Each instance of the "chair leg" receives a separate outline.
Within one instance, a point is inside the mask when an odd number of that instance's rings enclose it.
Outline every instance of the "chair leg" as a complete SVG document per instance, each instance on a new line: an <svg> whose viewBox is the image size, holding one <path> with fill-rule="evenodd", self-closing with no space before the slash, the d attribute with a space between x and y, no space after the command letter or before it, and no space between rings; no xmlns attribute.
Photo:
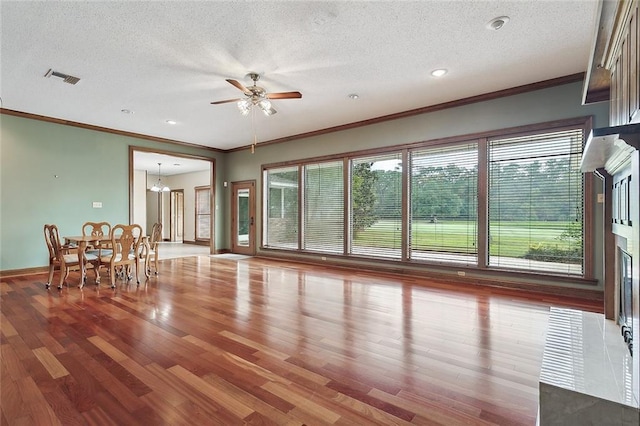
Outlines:
<svg viewBox="0 0 640 426"><path fill-rule="evenodd" d="M110 268L110 274L111 288L115 288L115 277L116 279L115 265L111 265Z"/></svg>
<svg viewBox="0 0 640 426"><path fill-rule="evenodd" d="M154 255L154 261L155 275L158 275L158 257L157 253L155 254Z"/></svg>
<svg viewBox="0 0 640 426"><path fill-rule="evenodd" d="M147 279L150 278L150 255L147 253L145 257L144 270L145 275Z"/></svg>
<svg viewBox="0 0 640 426"><path fill-rule="evenodd" d="M50 264L49 269L49 273L47 282L45 284L45 288L48 289L50 288L53 278L55 268L53 264Z"/></svg>
<svg viewBox="0 0 640 426"><path fill-rule="evenodd" d="M63 284L64 282L67 278L69 274L69 269L67 268L65 268L64 274L61 270L59 284L57 288L60 290L63 288Z"/></svg>
<svg viewBox="0 0 640 426"><path fill-rule="evenodd" d="M95 282L97 286L100 282L99 266L101 266L98 263L94 264Z"/></svg>
<svg viewBox="0 0 640 426"><path fill-rule="evenodd" d="M137 284L138 285L140 284L139 273L140 259L138 255L135 260L135 265L134 263L135 271L135 276Z"/></svg>

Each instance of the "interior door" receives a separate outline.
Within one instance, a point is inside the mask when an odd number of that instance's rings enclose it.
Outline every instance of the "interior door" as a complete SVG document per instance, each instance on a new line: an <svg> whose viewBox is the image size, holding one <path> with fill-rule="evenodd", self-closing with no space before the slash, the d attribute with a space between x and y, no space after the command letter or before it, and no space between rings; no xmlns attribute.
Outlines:
<svg viewBox="0 0 640 426"><path fill-rule="evenodd" d="M244 181L242 182L232 182L232 252L241 254L254 255L255 251L255 181Z"/></svg>
<svg viewBox="0 0 640 426"><path fill-rule="evenodd" d="M184 195L183 190L172 190L170 193L170 240L173 242L183 242L184 238L183 232L184 226Z"/></svg>

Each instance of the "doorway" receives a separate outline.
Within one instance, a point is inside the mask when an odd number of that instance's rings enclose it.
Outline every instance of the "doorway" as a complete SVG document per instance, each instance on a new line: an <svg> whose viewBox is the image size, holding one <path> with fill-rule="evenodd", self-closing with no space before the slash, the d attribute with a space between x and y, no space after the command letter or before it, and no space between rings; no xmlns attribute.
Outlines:
<svg viewBox="0 0 640 426"><path fill-rule="evenodd" d="M241 182L232 182L232 252L240 254L255 255L255 181L243 181Z"/></svg>
<svg viewBox="0 0 640 426"><path fill-rule="evenodd" d="M155 222L163 223L163 241L175 241L186 249L190 247L201 251L197 244L207 244L210 254L215 253L215 192L215 160L211 158L134 146L129 146L130 183L129 202L130 210L130 223L140 223L148 236ZM210 213L207 223L196 222L195 201L197 189L202 187L211 188L206 193L206 197L199 200L199 206L205 205ZM177 192L150 192L151 184L161 180L164 185ZM203 225L209 229L203 230ZM161 170L158 163L162 165Z"/></svg>

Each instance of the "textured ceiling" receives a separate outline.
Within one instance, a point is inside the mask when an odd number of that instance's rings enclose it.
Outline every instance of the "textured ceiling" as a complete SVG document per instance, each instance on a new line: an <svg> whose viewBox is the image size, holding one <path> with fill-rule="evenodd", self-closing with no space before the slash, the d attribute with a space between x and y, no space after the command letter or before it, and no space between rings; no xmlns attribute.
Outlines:
<svg viewBox="0 0 640 426"><path fill-rule="evenodd" d="M255 114L255 130L259 142L309 132L586 71L598 13L597 0L564 1L342 1L334 2L300 1L100 2L0 1L1 25L1 95L3 108L222 149L245 146L253 142L252 116L242 117L234 104L213 105L209 102L242 96L240 91L225 81L226 77L250 84L245 77L250 70L262 74L260 84L270 92L301 91L304 98L272 101L278 113L270 117ZM77 85L66 84L60 79L43 77L49 69L81 78ZM499 31L489 31L485 24L495 17L508 15L511 21ZM438 79L430 75L431 69L448 68L449 74ZM353 92L360 96L355 102L347 96ZM165 120L175 120L178 124L168 125ZM124 108L136 113L121 113Z"/></svg>

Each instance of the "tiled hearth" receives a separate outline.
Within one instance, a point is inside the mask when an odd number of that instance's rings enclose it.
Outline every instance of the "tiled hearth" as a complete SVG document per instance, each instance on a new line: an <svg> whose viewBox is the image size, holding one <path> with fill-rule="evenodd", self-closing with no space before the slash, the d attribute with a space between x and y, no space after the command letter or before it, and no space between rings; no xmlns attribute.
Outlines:
<svg viewBox="0 0 640 426"><path fill-rule="evenodd" d="M540 377L540 411L539 424L543 426L552 425L632 425L637 426L640 422L640 413L638 403L633 396L632 377L632 358L620 334L620 327L613 321L605 319L603 315L569 309L551 308L548 330Z"/></svg>

